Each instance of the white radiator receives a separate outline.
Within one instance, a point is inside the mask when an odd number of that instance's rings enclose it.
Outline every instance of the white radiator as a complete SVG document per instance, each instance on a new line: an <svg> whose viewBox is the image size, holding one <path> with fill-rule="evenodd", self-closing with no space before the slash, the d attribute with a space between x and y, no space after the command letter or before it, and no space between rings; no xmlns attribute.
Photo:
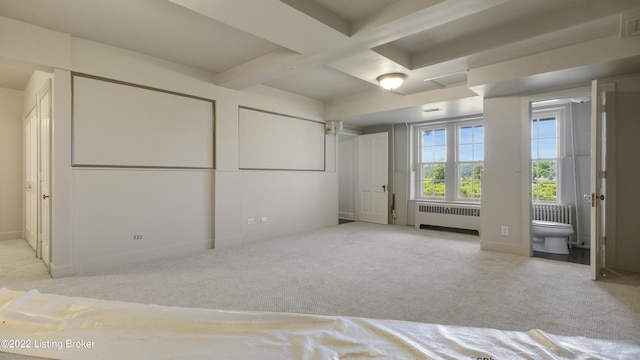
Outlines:
<svg viewBox="0 0 640 360"><path fill-rule="evenodd" d="M572 209L570 205L558 204L552 204L534 203L532 211L533 211L532 218L534 220L548 221L553 222L570 224L573 225Z"/></svg>
<svg viewBox="0 0 640 360"><path fill-rule="evenodd" d="M435 203L427 203L417 202L415 209L415 227L418 228L422 225L459 229L463 229L480 231L480 205L474 205L447 204Z"/></svg>

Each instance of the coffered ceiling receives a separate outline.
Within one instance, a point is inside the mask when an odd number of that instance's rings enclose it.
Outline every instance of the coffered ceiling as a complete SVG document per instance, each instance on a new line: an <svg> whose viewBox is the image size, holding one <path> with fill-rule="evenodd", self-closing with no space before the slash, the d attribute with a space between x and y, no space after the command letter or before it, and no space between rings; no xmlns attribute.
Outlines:
<svg viewBox="0 0 640 360"><path fill-rule="evenodd" d="M329 105L368 95L383 96L375 78L390 71L408 74L406 82L393 95L419 97L430 92L460 87L469 88L484 96L496 88L470 84L469 75L474 70L600 39L613 38L621 34L621 14L640 10L640 0L296 0L0 0L0 15L31 24L185 65L210 73L212 82L219 86L240 90L257 85L263 85L317 99ZM453 116L481 112L481 99L455 100L448 104L435 97L432 104L425 95L424 105L411 100L395 114L385 113L386 121L410 122L424 118L416 115L426 109L451 108L439 116ZM609 69L596 74L602 76L640 68L637 56L623 61L612 59ZM19 87L18 66L0 66L0 87ZM353 117L353 125L360 126L382 122L372 117ZM577 82L589 81L588 69L570 80ZM527 82L537 88L556 85L551 77L547 83ZM576 64L576 68L602 63ZM526 91L528 84L515 91ZM564 70L574 68L570 63ZM413 117L406 115L414 109Z"/></svg>

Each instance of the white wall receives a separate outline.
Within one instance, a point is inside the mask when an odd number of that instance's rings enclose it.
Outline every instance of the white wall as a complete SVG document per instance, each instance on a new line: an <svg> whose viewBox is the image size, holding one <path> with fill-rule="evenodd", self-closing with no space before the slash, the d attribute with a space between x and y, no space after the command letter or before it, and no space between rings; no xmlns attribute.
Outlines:
<svg viewBox="0 0 640 360"><path fill-rule="evenodd" d="M73 171L74 183L74 237L76 241L77 269L81 271L105 268L171 254L187 253L210 248L212 244L213 231L212 214L212 172L203 170L143 169L107 169L78 169ZM138 234L142 238L134 239Z"/></svg>
<svg viewBox="0 0 640 360"><path fill-rule="evenodd" d="M0 217L0 240L18 239L22 237L23 223L23 107L23 99L24 95L22 91L0 88Z"/></svg>
<svg viewBox="0 0 640 360"><path fill-rule="evenodd" d="M210 81L210 74L139 54L31 26L0 17L0 23L6 31L0 34L0 58L54 67L53 172L53 246L52 275L56 277L147 258L154 258L186 251L198 251L213 244L216 248L241 245L247 241L253 241L294 232L311 230L337 223L337 177L335 171L334 141L327 136L327 171L240 171L238 160L238 106L245 106L323 122L324 110L321 102L269 88L258 86L242 91L234 91L213 85ZM214 100L216 109L215 158L216 169L209 173L182 171L161 175L162 181L146 186L153 171L71 168L71 71L75 71ZM142 240L132 240L131 235L137 234L144 231ZM184 217L185 202L194 203ZM250 216L256 219L255 225L248 225L246 221ZM158 232L170 230L166 237L158 238ZM23 43L18 47L11 41L19 37ZM51 39L52 43L41 45L42 38ZM175 223L167 223L166 218L175 218ZM268 222L260 223L260 217L266 217ZM207 210L207 198L213 206ZM171 192L164 198L160 197L163 192ZM173 176L181 180L172 182Z"/></svg>
<svg viewBox="0 0 640 360"><path fill-rule="evenodd" d="M528 158L527 146L522 145L528 143L528 121L523 125L522 110L525 105L519 97L506 97L485 99L484 104L485 152L484 171L482 177L481 228L481 248L485 250L492 250L529 256L530 252L528 234L530 226L529 201L530 194L527 168ZM501 235L501 226L509 226L509 236Z"/></svg>
<svg viewBox="0 0 640 360"><path fill-rule="evenodd" d="M35 105L36 107L37 94L47 82L53 78L53 73L37 70L36 69L31 76L24 90L24 113L27 114Z"/></svg>

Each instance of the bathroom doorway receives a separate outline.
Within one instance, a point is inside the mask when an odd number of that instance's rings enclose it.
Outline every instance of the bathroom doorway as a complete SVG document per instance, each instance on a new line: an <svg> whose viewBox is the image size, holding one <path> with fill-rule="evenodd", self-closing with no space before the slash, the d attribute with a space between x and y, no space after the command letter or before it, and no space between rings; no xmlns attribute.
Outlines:
<svg viewBox="0 0 640 360"><path fill-rule="evenodd" d="M542 95L530 103L530 169L532 237L532 256L587 265L590 265L590 196L591 146L591 105L590 88L584 88L571 93Z"/></svg>

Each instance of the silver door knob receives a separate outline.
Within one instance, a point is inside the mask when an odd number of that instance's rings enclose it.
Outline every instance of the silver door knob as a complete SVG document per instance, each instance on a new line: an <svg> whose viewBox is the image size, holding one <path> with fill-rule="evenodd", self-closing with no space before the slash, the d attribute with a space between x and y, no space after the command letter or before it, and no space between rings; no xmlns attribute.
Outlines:
<svg viewBox="0 0 640 360"><path fill-rule="evenodd" d="M42 196L43 201L44 200L45 200L51 196L44 194Z"/></svg>

